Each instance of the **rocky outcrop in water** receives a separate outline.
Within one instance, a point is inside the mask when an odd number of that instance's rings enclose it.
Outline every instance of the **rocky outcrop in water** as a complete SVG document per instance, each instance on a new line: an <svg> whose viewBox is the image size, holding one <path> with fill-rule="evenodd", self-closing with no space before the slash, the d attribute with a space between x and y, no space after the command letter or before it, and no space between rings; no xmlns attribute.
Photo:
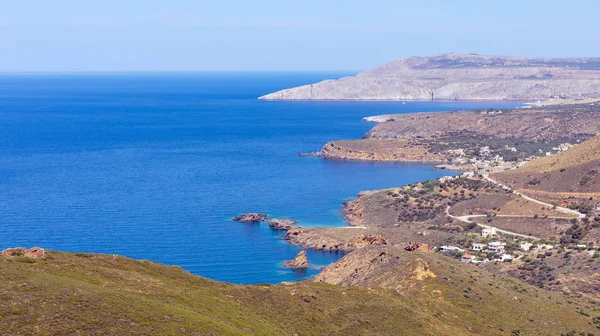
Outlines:
<svg viewBox="0 0 600 336"><path fill-rule="evenodd" d="M296 256L293 260L284 262L284 265L289 268L293 269L297 269L306 268L309 266L309 261L306 255L306 251L302 250Z"/></svg>
<svg viewBox="0 0 600 336"><path fill-rule="evenodd" d="M600 58L582 58L548 59L519 57L489 56L473 54L458 54L450 53L431 57L416 57L396 60L357 75L284 90L261 97L266 100L459 100L542 100L553 98L572 99L600 97Z"/></svg>
<svg viewBox="0 0 600 336"><path fill-rule="evenodd" d="M295 227L297 223L298 222L293 220L287 219L274 218L267 220L267 221L272 229L279 230L284 230L286 231Z"/></svg>
<svg viewBox="0 0 600 336"><path fill-rule="evenodd" d="M265 221L269 215L257 213L248 213L232 218L233 221L235 221L247 223L254 223L262 221Z"/></svg>

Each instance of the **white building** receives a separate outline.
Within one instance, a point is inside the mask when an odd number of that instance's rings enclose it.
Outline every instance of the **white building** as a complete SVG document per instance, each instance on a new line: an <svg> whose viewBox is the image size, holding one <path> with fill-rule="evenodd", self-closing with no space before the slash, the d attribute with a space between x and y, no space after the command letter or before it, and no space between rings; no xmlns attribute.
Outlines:
<svg viewBox="0 0 600 336"><path fill-rule="evenodd" d="M452 252L456 251L463 252L464 250L458 247L452 246L442 246L438 249L442 252Z"/></svg>
<svg viewBox="0 0 600 336"><path fill-rule="evenodd" d="M536 249L538 252L544 250L550 250L554 248L554 246L553 245L545 244L546 245L542 244L538 244Z"/></svg>
<svg viewBox="0 0 600 336"><path fill-rule="evenodd" d="M532 243L525 242L520 244L520 249L523 251L529 251L533 245Z"/></svg>
<svg viewBox="0 0 600 336"><path fill-rule="evenodd" d="M560 151L564 151L568 150L574 146L568 143L562 143L564 144L560 144L559 149L560 147Z"/></svg>
<svg viewBox="0 0 600 336"><path fill-rule="evenodd" d="M488 248L489 251L496 252L503 252L506 245L506 243L495 241L497 242L493 242L489 243Z"/></svg>
<svg viewBox="0 0 600 336"><path fill-rule="evenodd" d="M485 228L483 229L482 230L482 234L481 232L482 237L486 238L489 237L496 237L497 234L496 229L497 228Z"/></svg>
<svg viewBox="0 0 600 336"><path fill-rule="evenodd" d="M452 150L449 150L447 151L450 155L463 156L465 155L465 153L464 149L456 149Z"/></svg>
<svg viewBox="0 0 600 336"><path fill-rule="evenodd" d="M473 243L472 246L472 250L477 251L483 251L485 249L486 245L486 244L477 243Z"/></svg>

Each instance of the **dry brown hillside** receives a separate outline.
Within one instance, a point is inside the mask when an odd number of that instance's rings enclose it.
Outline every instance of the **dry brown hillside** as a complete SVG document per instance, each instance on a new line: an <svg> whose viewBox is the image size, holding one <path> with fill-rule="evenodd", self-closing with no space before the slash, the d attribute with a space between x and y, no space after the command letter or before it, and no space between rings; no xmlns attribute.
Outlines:
<svg viewBox="0 0 600 336"><path fill-rule="evenodd" d="M528 163L517 171L522 172L548 172L562 169L566 169L600 160L600 135L593 138L578 145L567 151L562 152L555 155L534 160Z"/></svg>
<svg viewBox="0 0 600 336"><path fill-rule="evenodd" d="M597 136L568 150L555 155L534 160L515 170L501 173L493 174L492 177L520 189L530 190L536 193L544 192L563 193L560 197L578 196L584 198L594 197L596 193L600 193L600 136Z"/></svg>

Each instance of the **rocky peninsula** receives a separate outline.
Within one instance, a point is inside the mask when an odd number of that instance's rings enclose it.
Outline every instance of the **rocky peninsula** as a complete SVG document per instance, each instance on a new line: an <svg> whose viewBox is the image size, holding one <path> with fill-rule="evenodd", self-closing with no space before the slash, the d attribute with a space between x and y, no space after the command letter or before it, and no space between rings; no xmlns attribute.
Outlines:
<svg viewBox="0 0 600 336"><path fill-rule="evenodd" d="M414 57L396 60L354 76L287 89L260 97L265 100L391 100L395 101L410 100L531 100L600 98L600 58L536 58L480 55L472 53L460 54L448 53L431 57Z"/></svg>

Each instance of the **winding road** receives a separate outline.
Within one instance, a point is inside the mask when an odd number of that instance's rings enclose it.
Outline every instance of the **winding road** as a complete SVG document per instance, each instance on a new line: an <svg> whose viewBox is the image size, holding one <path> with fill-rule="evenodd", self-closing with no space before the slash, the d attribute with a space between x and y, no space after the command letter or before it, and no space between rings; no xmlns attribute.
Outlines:
<svg viewBox="0 0 600 336"><path fill-rule="evenodd" d="M555 206L549 203L538 200L525 195L501 183L490 178L488 174L482 174L483 178L488 181L506 190L510 191L515 194L525 199L536 203L542 205L553 208ZM586 217L586 215L578 211L562 207L557 206L555 209L562 212L573 215L577 215L579 219Z"/></svg>
<svg viewBox="0 0 600 336"><path fill-rule="evenodd" d="M584 218L586 215L575 210L569 209L562 207L554 207L554 205L529 197L491 178L486 173L482 177L489 182L494 184L523 198L541 205L553 208L564 213L572 215L577 215L579 219ZM446 209L446 214L450 217L466 223L474 223L483 228L494 229L500 233L529 239L540 240L540 238L500 229L495 227L475 222L470 219L475 218L479 218L488 216L484 214L478 215L455 216L450 214L450 205ZM517 217L530 218L526 216L510 215L498 215L495 217ZM553 218L560 218L558 217L550 217Z"/></svg>

